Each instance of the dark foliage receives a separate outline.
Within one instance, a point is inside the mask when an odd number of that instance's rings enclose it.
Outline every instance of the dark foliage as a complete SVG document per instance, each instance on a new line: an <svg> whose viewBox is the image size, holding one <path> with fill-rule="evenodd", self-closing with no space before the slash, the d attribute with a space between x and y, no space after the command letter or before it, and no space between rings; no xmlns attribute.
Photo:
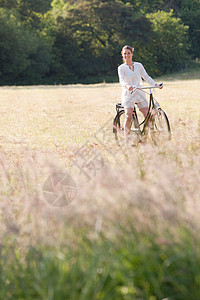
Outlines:
<svg viewBox="0 0 200 300"><path fill-rule="evenodd" d="M198 0L174 0L169 1L163 0L79 0L52 0L21 0L17 1L9 0L0 0L0 85L22 84L71 83L81 82L85 83L102 81L108 78L112 81L117 79L116 69L121 62L121 49L124 44L129 44L135 48L134 61L141 61L152 76L184 68L185 62L199 57L200 49L200 23L199 18L200 4Z"/></svg>

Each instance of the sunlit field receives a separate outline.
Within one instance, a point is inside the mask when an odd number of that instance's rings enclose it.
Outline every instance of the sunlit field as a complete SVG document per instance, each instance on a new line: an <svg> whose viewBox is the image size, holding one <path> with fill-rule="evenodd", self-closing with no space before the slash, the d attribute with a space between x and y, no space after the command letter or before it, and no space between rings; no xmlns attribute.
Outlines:
<svg viewBox="0 0 200 300"><path fill-rule="evenodd" d="M0 208L0 299L41 299L70 300L107 299L111 300L126 299L182 299L200 299L200 276L199 230L200 198L199 186L200 174L200 79L195 79L159 78L164 84L163 90L156 90L154 95L168 116L172 132L172 139L161 145L155 145L149 137L146 142L130 148L120 148L116 145L112 131L112 122L116 113L115 104L120 101L121 89L119 83L111 84L20 87L0 87L0 94L0 145L1 149L0 158L1 195ZM49 177L57 187L50 192ZM65 191L69 184L73 188L71 196ZM61 179L67 176L70 181L63 183Z"/></svg>

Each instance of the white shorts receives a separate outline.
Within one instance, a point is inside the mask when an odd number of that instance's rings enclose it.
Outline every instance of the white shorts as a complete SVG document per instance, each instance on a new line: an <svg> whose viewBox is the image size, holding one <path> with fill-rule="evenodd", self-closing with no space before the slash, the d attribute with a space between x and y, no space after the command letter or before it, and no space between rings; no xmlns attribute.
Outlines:
<svg viewBox="0 0 200 300"><path fill-rule="evenodd" d="M131 97L130 98L130 94L127 100L127 97L126 99L122 99L122 104L124 107L125 108L134 108L135 104L137 105L139 109L146 107L148 107L149 106L144 93L145 92L137 91L136 92L135 91Z"/></svg>
<svg viewBox="0 0 200 300"><path fill-rule="evenodd" d="M123 108L134 108L135 104L137 105L139 109L146 107L148 107L148 103L146 99L145 100L137 102L131 101L125 102L127 103L121 104L125 107Z"/></svg>

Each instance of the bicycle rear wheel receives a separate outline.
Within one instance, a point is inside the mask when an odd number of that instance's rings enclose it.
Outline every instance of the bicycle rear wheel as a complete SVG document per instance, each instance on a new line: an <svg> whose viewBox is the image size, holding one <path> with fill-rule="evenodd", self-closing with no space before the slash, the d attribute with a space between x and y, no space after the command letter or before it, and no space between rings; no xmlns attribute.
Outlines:
<svg viewBox="0 0 200 300"><path fill-rule="evenodd" d="M115 135L115 139L118 145L120 146L124 146L125 144L125 131L124 127L125 121L125 111L123 110L121 110L116 116L113 122L113 132ZM141 139L140 138L141 132L139 126L139 124L137 118L137 114L136 116L134 112L131 124L130 133L130 137L131 145L135 145L135 146L139 143Z"/></svg>
<svg viewBox="0 0 200 300"><path fill-rule="evenodd" d="M169 121L167 116L165 112L160 108L153 110L153 112L150 121L150 129L151 137L154 143L158 145L170 140L171 138L171 133Z"/></svg>

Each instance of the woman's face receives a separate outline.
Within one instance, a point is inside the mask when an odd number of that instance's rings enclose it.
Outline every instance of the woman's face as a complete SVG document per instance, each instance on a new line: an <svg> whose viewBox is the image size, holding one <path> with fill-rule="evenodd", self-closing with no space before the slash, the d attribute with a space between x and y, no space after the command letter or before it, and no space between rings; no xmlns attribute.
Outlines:
<svg viewBox="0 0 200 300"><path fill-rule="evenodd" d="M122 49L122 56L125 62L129 62L132 61L133 52L132 51L128 49L124 49L123 51Z"/></svg>

